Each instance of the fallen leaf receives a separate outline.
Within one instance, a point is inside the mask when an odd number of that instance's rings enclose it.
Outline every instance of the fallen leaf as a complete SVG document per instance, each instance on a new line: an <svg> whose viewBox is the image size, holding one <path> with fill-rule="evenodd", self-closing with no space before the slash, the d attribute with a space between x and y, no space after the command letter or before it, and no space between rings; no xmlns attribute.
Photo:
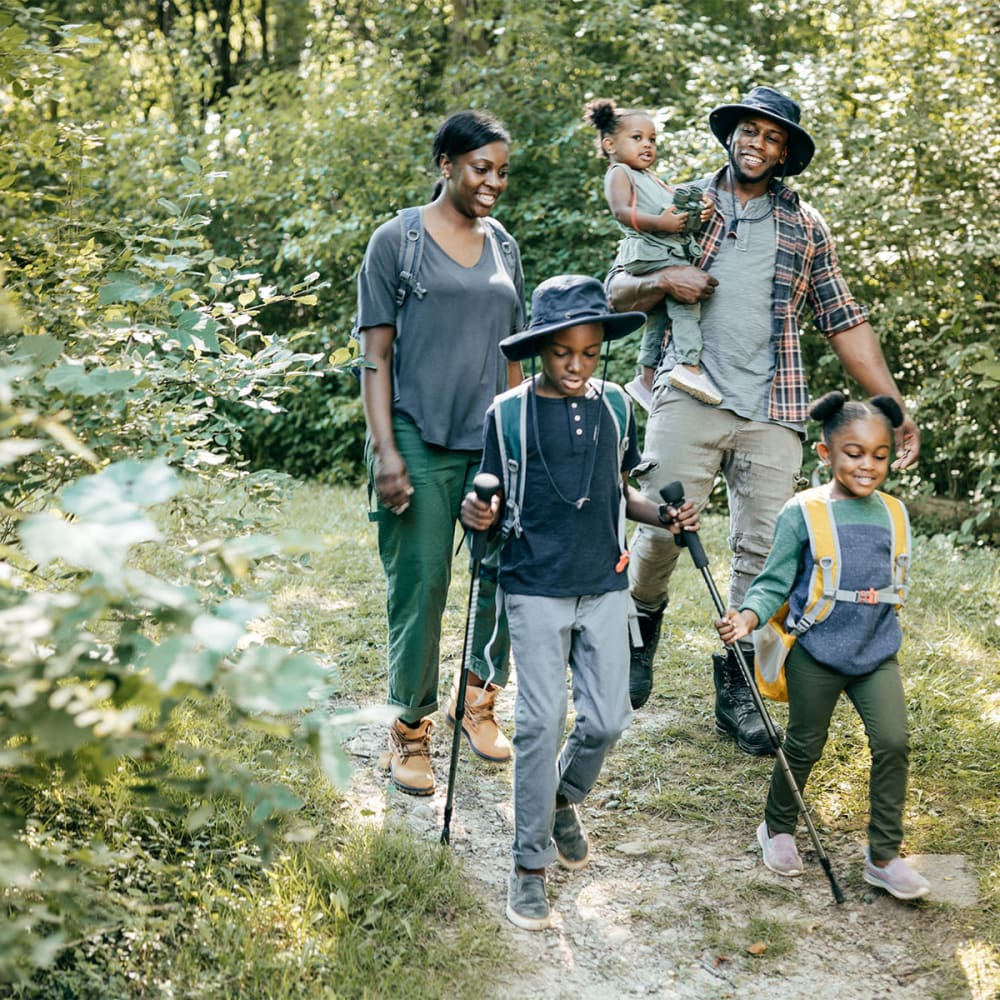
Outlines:
<svg viewBox="0 0 1000 1000"><path fill-rule="evenodd" d="M762 955L767 949L767 945L762 941L757 941L746 948L747 952L753 955Z"/></svg>
<svg viewBox="0 0 1000 1000"><path fill-rule="evenodd" d="M720 954L715 957L713 965L717 968L723 963L727 962L731 960L730 956Z"/></svg>

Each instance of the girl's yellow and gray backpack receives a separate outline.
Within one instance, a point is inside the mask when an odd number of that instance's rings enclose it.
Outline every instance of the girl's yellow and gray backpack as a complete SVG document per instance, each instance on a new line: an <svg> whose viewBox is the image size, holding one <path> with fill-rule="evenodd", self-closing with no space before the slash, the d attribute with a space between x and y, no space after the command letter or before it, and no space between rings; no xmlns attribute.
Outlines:
<svg viewBox="0 0 1000 1000"><path fill-rule="evenodd" d="M837 601L869 604L888 603L900 606L904 603L911 547L911 536L908 515L904 504L893 496L879 491L874 494L885 504L891 525L893 561L891 586L879 590L845 591L839 588L842 566L839 539L829 495L829 486L806 489L794 498L801 506L809 537L810 548L814 562L807 602L800 619L793 621L787 600L764 625L753 633L755 652L755 671L758 688L764 696L773 700L788 701L784 666L789 652L797 639L816 623L829 615Z"/></svg>

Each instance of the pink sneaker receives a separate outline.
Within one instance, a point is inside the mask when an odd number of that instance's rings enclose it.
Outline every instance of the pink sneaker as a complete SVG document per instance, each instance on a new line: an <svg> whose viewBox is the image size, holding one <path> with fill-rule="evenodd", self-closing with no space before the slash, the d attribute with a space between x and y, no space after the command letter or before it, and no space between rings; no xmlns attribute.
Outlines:
<svg viewBox="0 0 1000 1000"><path fill-rule="evenodd" d="M790 877L800 875L802 871L802 865L793 836L786 834L778 834L772 837L768 836L766 821L761 823L757 830L757 839L762 849L763 862L766 867L777 874Z"/></svg>
<svg viewBox="0 0 1000 1000"><path fill-rule="evenodd" d="M926 896L930 890L930 884L902 858L896 856L884 867L880 867L872 862L869 849L866 848L864 878L867 883L885 890L895 897L902 900L911 900Z"/></svg>

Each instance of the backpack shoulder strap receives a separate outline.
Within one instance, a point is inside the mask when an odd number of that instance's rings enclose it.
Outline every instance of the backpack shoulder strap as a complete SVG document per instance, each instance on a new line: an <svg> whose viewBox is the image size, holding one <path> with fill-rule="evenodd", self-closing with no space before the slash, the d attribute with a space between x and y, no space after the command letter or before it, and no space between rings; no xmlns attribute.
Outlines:
<svg viewBox="0 0 1000 1000"><path fill-rule="evenodd" d="M835 596L836 600L848 603L902 605L905 598L911 541L908 515L904 504L896 498L876 490L876 495L882 503L889 518L891 542L891 569L892 583L888 586L878 589L871 587L857 591L847 591L837 590Z"/></svg>
<svg viewBox="0 0 1000 1000"><path fill-rule="evenodd" d="M905 602L912 546L911 528L907 508L899 499L887 493L878 491L878 495L888 510L892 527L893 571L893 587L899 598L898 604Z"/></svg>
<svg viewBox="0 0 1000 1000"><path fill-rule="evenodd" d="M626 511L627 501L621 482L621 467L628 445L632 414L631 404L623 389L617 383L591 378L590 383L600 394L614 421L618 434L617 462L615 472L620 497L618 525L618 537L619 549L622 557L618 564L618 572L622 572L628 562Z"/></svg>
<svg viewBox="0 0 1000 1000"><path fill-rule="evenodd" d="M421 209L417 206L409 206L398 213L400 221L400 242L397 258L398 278L395 298L397 309L402 306L407 296L411 291L419 299L426 295L426 289L419 283L419 270L422 256L424 232Z"/></svg>
<svg viewBox="0 0 1000 1000"><path fill-rule="evenodd" d="M627 396L622 388L616 383L593 378L591 382L594 387L601 395L606 406L614 419L618 432L620 457L624 456L624 450L627 446L632 417L632 410Z"/></svg>
<svg viewBox="0 0 1000 1000"><path fill-rule="evenodd" d="M509 275L513 280L516 274L516 259L513 240L503 225L497 220L491 216L486 216L482 219L486 225L486 233L493 246L501 250L500 256Z"/></svg>
<svg viewBox="0 0 1000 1000"><path fill-rule="evenodd" d="M497 396L494 401L493 411L503 475L503 484L505 500L505 512L501 527L504 538L513 533L519 537L522 533L520 514L523 507L526 477L524 468L527 436L527 411L528 395L533 387L533 380L527 379L515 387Z"/></svg>
<svg viewBox="0 0 1000 1000"><path fill-rule="evenodd" d="M810 548L814 563L807 602L800 618L792 629L795 634L801 635L816 623L829 615L836 601L841 571L841 554L837 530L831 506L827 487L818 487L803 491L795 497L802 511L808 533Z"/></svg>

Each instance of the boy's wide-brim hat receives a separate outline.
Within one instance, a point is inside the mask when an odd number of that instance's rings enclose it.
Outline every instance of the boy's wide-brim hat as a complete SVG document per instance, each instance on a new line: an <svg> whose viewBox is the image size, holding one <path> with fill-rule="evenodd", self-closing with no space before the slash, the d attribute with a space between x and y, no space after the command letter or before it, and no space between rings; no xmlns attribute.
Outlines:
<svg viewBox="0 0 1000 1000"><path fill-rule="evenodd" d="M784 175L791 176L800 174L809 164L815 152L815 144L812 138L799 124L801 113L798 103L772 88L765 86L759 86L752 89L740 103L721 105L710 113L709 122L712 132L724 146L728 146L728 140L739 120L748 116L764 116L781 125L789 132L788 153L784 167Z"/></svg>
<svg viewBox="0 0 1000 1000"><path fill-rule="evenodd" d="M531 317L528 328L501 340L500 346L506 358L512 361L523 360L539 352L548 336L561 330L580 325L596 323L604 326L604 341L617 340L638 328L646 321L646 315L641 312L614 313L610 309L603 286L597 279L585 275L569 274L554 277L541 282L532 294Z"/></svg>

